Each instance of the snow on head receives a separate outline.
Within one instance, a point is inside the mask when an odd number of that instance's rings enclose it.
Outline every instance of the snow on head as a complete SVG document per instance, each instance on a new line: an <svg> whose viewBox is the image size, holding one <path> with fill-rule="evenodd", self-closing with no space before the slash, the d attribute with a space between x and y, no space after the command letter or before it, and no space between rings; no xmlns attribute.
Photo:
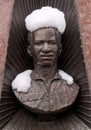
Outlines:
<svg viewBox="0 0 91 130"><path fill-rule="evenodd" d="M54 8L47 6L45 7L43 7L40 9L35 10L30 14L26 17L25 22L26 27L28 31L32 32L37 30L38 29L46 27L52 27L58 29L58 31L62 34L64 33L66 25L64 14L63 12L55 8Z"/></svg>
<svg viewBox="0 0 91 130"><path fill-rule="evenodd" d="M27 70L17 75L15 79L13 80L12 85L12 89L17 90L17 92L27 92L30 87L31 83L31 79L30 76L32 72L31 70Z"/></svg>

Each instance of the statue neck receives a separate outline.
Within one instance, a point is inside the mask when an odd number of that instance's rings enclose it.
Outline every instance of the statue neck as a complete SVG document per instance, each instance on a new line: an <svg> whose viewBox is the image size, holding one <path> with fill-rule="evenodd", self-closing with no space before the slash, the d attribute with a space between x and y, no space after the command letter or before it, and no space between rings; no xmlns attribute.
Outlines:
<svg viewBox="0 0 91 130"><path fill-rule="evenodd" d="M35 64L34 67L34 71L42 77L47 81L53 78L55 75L57 71L57 65L56 64L54 65L48 66L44 66L37 64Z"/></svg>

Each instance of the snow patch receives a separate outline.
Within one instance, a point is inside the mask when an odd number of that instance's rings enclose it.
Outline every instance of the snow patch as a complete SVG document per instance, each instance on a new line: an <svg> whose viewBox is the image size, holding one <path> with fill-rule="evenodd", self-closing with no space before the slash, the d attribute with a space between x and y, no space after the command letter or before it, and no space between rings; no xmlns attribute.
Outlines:
<svg viewBox="0 0 91 130"><path fill-rule="evenodd" d="M35 10L25 18L25 21L26 29L31 32L36 31L38 29L46 27L52 27L58 29L58 30L62 35L64 32L66 27L66 23L64 13L56 8L53 8L49 6L44 6L46 7L43 7L40 9Z"/></svg>
<svg viewBox="0 0 91 130"><path fill-rule="evenodd" d="M66 73L62 70L59 70L59 73L63 80L67 81L68 85L72 85L73 83L73 79L70 75Z"/></svg>
<svg viewBox="0 0 91 130"><path fill-rule="evenodd" d="M27 70L21 73L16 76L12 83L12 88L17 90L17 92L27 92L30 87L31 83L31 77L30 76L32 72L32 70Z"/></svg>

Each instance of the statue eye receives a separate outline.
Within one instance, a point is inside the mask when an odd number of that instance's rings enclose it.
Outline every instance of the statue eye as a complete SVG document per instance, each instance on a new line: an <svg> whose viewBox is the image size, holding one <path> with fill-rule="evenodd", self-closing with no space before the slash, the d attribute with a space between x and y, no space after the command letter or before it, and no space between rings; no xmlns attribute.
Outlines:
<svg viewBox="0 0 91 130"><path fill-rule="evenodd" d="M36 43L34 44L39 46L43 44L43 42L42 41L41 41L34 42Z"/></svg>
<svg viewBox="0 0 91 130"><path fill-rule="evenodd" d="M49 44L56 45L56 41L49 41Z"/></svg>

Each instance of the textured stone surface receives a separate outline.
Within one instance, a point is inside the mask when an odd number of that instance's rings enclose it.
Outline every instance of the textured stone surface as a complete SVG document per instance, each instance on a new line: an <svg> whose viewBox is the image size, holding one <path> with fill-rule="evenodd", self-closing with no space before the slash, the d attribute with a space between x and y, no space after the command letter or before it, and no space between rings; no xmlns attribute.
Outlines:
<svg viewBox="0 0 91 130"><path fill-rule="evenodd" d="M83 51L85 59L86 68L88 76L89 84L91 90L91 0L76 0L78 13L79 18L80 30L82 39Z"/></svg>
<svg viewBox="0 0 91 130"><path fill-rule="evenodd" d="M0 93L1 91L2 83L4 68L5 62L6 52L8 40L9 35L10 25L12 13L12 9L14 0L0 0Z"/></svg>

